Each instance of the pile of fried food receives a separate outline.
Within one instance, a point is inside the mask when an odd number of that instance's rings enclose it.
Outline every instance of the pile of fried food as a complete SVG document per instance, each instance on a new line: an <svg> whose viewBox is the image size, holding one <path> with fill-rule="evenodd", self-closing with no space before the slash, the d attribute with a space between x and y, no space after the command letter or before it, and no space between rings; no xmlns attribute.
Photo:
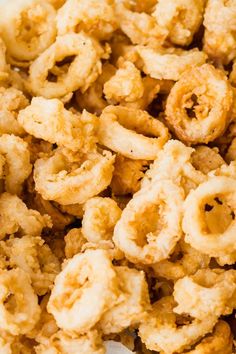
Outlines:
<svg viewBox="0 0 236 354"><path fill-rule="evenodd" d="M234 350L236 295L236 14L236 0L2 0L0 6L0 234L0 354L89 354L142 353L231 354Z"/></svg>

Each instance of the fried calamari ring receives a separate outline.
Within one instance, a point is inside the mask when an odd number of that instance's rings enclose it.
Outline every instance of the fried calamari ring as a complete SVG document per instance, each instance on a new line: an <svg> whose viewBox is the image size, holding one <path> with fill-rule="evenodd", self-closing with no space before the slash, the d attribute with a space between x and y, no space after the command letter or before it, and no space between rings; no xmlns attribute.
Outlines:
<svg viewBox="0 0 236 354"><path fill-rule="evenodd" d="M83 31L101 40L109 39L118 26L115 14L114 7L114 0L69 0L59 9L57 16L57 27L59 35L63 35L69 32L78 32Z"/></svg>
<svg viewBox="0 0 236 354"><path fill-rule="evenodd" d="M203 146L197 146L192 154L192 163L195 168L205 174L207 174L211 171L216 169L225 164L224 160L218 152L218 148L210 148L206 146L202 145Z"/></svg>
<svg viewBox="0 0 236 354"><path fill-rule="evenodd" d="M34 210L28 209L21 199L16 196L7 193L3 193L0 197L0 221L1 225L0 234L0 239L2 239L8 234L12 234L16 232L20 232L34 236L40 235L43 228L46 227L51 227L51 221L49 215L41 215L38 211Z"/></svg>
<svg viewBox="0 0 236 354"><path fill-rule="evenodd" d="M131 269L127 267L114 267L119 279L122 294L117 304L106 312L104 314L99 322L99 326L104 334L116 333L120 332L126 328L135 326L142 321L145 317L147 309L149 309L150 305L149 299L148 286L145 279L145 274L143 271L139 271L135 269Z"/></svg>
<svg viewBox="0 0 236 354"><path fill-rule="evenodd" d="M4 14L0 20L0 33L6 44L7 48L7 53L10 61L20 66L23 61L23 65L30 61L35 59L41 53L53 43L56 37L56 11L47 1L29 0L14 0L14 2L5 2L1 5L0 9Z"/></svg>
<svg viewBox="0 0 236 354"><path fill-rule="evenodd" d="M147 169L149 164L146 160L135 160L129 159L119 154L118 154L115 161L114 168L113 177L110 185L113 193L116 195L121 195L134 194L140 189L141 185L141 181L144 176L144 174Z"/></svg>
<svg viewBox="0 0 236 354"><path fill-rule="evenodd" d="M0 273L0 328L9 332L14 335L25 334L31 330L37 322L40 316L40 308L38 304L38 299L31 286L29 275L19 268L11 270L1 270Z"/></svg>
<svg viewBox="0 0 236 354"><path fill-rule="evenodd" d="M6 46L2 39L0 37L0 80L1 80L5 81L9 76L9 67L6 61Z"/></svg>
<svg viewBox="0 0 236 354"><path fill-rule="evenodd" d="M48 303L48 310L54 317L59 327L67 331L79 333L84 333L91 329L100 319L104 312L114 305L117 300L119 293L116 273L113 269L108 253L102 250L89 250L84 253L76 255L67 262L61 273L56 277L55 284Z"/></svg>
<svg viewBox="0 0 236 354"><path fill-rule="evenodd" d="M93 330L83 335L74 337L63 331L59 331L52 336L49 341L44 344L39 345L34 348L36 353L37 354L45 354L49 353L56 354L68 354L73 352L80 354L105 354L105 351L102 340L100 336L96 330Z"/></svg>
<svg viewBox="0 0 236 354"><path fill-rule="evenodd" d="M224 73L216 69L208 63L200 67L196 67L182 75L179 81L173 87L167 99L166 112L166 118L171 128L179 139L190 145L200 143L207 143L215 139L225 131L230 121L230 116L233 100L233 93L231 88Z"/></svg>
<svg viewBox="0 0 236 354"><path fill-rule="evenodd" d="M158 24L167 31L168 35L167 38L174 44L183 46L187 46L192 42L194 34L198 31L203 19L205 0L158 0L155 10L152 15L156 18Z"/></svg>
<svg viewBox="0 0 236 354"><path fill-rule="evenodd" d="M4 167L5 171L4 175L5 183L5 187L6 191L15 194L20 194L22 189L22 184L27 178L30 174L32 169L32 166L30 162L30 155L27 143L17 136L5 134L0 137L0 154L4 155L5 161Z"/></svg>
<svg viewBox="0 0 236 354"><path fill-rule="evenodd" d="M67 259L70 258L79 253L81 253L82 249L84 245L87 241L82 232L82 229L80 228L73 228L68 232L64 238L65 242L65 255Z"/></svg>
<svg viewBox="0 0 236 354"><path fill-rule="evenodd" d="M182 213L183 193L179 187L174 184L169 180L163 180L152 184L146 188L142 189L134 195L123 211L120 219L115 226L114 235L113 239L117 247L125 253L126 258L132 262L137 263L152 264L167 258L172 252L181 236L181 223Z"/></svg>
<svg viewBox="0 0 236 354"><path fill-rule="evenodd" d="M60 150L56 150L52 156L39 159L35 162L34 171L35 190L41 194L44 199L49 200L53 200L63 205L74 204L83 204L90 198L98 194L106 188L110 184L114 167L113 166L115 158L110 152L104 150L102 154L96 152L83 155L76 156L71 160L66 153Z"/></svg>
<svg viewBox="0 0 236 354"><path fill-rule="evenodd" d="M118 103L123 101L128 102L133 102L138 100L142 97L144 93L144 89L142 80L141 73L135 66L131 61L125 61L122 65L116 72L114 76L108 81L104 84L104 90L103 90L107 100L112 103Z"/></svg>
<svg viewBox="0 0 236 354"><path fill-rule="evenodd" d="M82 232L84 236L89 242L98 243L101 241L111 240L113 235L115 225L120 218L122 212L115 201L110 198L95 197L88 200L84 205L84 214L82 222Z"/></svg>
<svg viewBox="0 0 236 354"><path fill-rule="evenodd" d="M154 46L160 46L164 41L167 35L167 31L162 28L157 23L155 19L151 16L144 12L140 13L133 11L127 3L127 1L122 0L120 1L116 1L116 14L119 25L121 29L129 38L133 44L147 45Z"/></svg>
<svg viewBox="0 0 236 354"><path fill-rule="evenodd" d="M198 341L203 336L212 331L213 328L217 321L217 317L212 314L209 316L205 316L204 320L193 319L191 323L184 324L185 322L183 318L183 325L178 327L178 319L173 311L175 304L173 297L167 296L154 303L152 311L148 315L145 321L139 326L139 336L148 349L164 353L172 354L177 352L181 352Z"/></svg>
<svg viewBox="0 0 236 354"><path fill-rule="evenodd" d="M137 46L136 49L142 61L142 69L145 73L153 78L157 79L172 80L176 81L179 80L182 74L193 67L203 65L206 61L207 57L206 54L198 50L194 49L186 51L179 49L153 49L146 46Z"/></svg>
<svg viewBox="0 0 236 354"><path fill-rule="evenodd" d="M185 146L184 144L177 140L169 140L164 146L164 147L159 153L156 159L150 169L146 172L144 177L141 182L141 186L144 187L152 183L156 183L156 181L170 179L177 185L183 189L186 196L191 189L195 189L199 184L206 180L206 176L202 172L195 169L192 164L192 156L194 149Z"/></svg>
<svg viewBox="0 0 236 354"><path fill-rule="evenodd" d="M236 10L236 3L234 0L230 1L220 0L216 1L212 0L208 0L204 17L204 24L205 28L204 37L204 50L216 63L227 64L236 57L236 39L235 35L236 17L235 18Z"/></svg>
<svg viewBox="0 0 236 354"><path fill-rule="evenodd" d="M78 34L73 33L58 37L54 43L40 55L38 57L30 66L29 86L34 95L42 96L48 98L59 98L79 89L84 91L94 82L101 71L101 63L100 58L104 57L104 51L97 41L82 32ZM70 63L65 63L66 58L73 61ZM62 62L64 59L64 65L56 65Z"/></svg>
<svg viewBox="0 0 236 354"><path fill-rule="evenodd" d="M200 320L202 320L213 313L217 317L230 314L233 310L232 304L232 300L236 292L236 275L235 270L224 271L220 269L206 269L197 271L193 276L185 276L177 281L174 286L173 296L178 305L174 309L175 313L180 314L187 313L191 316ZM234 299L233 303L235 303Z"/></svg>
<svg viewBox="0 0 236 354"><path fill-rule="evenodd" d="M59 273L60 269L60 264L56 256L52 252L47 244L45 244L43 239L38 236L24 236L21 238L11 238L5 241L0 241L1 246L9 260L9 266L14 268L17 267L25 271L31 278L32 286L35 291L37 295L43 295L49 291L53 284L55 277Z"/></svg>
<svg viewBox="0 0 236 354"><path fill-rule="evenodd" d="M98 126L98 121L96 116L85 111L81 114L75 114L70 111L65 109L63 103L57 99L46 99L42 97L34 97L31 102L32 103L18 114L18 121L25 130L30 134L38 138L48 141L53 144L57 144L59 146L63 146L73 151L84 151L86 152L95 148L96 142L96 133Z"/></svg>
<svg viewBox="0 0 236 354"><path fill-rule="evenodd" d="M21 136L25 134L25 130L21 126L16 119L20 110L25 108L29 103L27 99L22 92L18 90L13 87L5 88L0 86L0 134L12 134Z"/></svg>
<svg viewBox="0 0 236 354"><path fill-rule="evenodd" d="M186 234L185 239L192 247L203 253L213 257L218 257L226 255L236 251L235 242L236 222L235 218L236 212L236 182L233 178L222 176L217 176L203 183L194 190L190 192L185 202L184 207L183 230Z"/></svg>
<svg viewBox="0 0 236 354"><path fill-rule="evenodd" d="M152 160L156 158L157 154L168 139L169 137L168 129L158 120L150 116L147 112L126 107L118 106L109 106L104 109L99 121L98 138L100 143L112 150L132 159L139 159Z"/></svg>
<svg viewBox="0 0 236 354"><path fill-rule="evenodd" d="M210 262L210 257L199 252L183 241L180 241L180 251L177 255L177 261L171 255L170 259L159 262L151 266L153 270L156 277L160 277L168 279L175 281L182 278L187 275L195 274L197 270L203 268L207 268ZM182 255L181 259L178 259L179 254L183 254Z"/></svg>
<svg viewBox="0 0 236 354"><path fill-rule="evenodd" d="M230 327L227 322L220 320L219 320L216 325L212 334L202 339L200 343L196 345L196 347L192 350L186 352L186 354L213 354L211 353L218 354L232 354L233 340L233 338Z"/></svg>

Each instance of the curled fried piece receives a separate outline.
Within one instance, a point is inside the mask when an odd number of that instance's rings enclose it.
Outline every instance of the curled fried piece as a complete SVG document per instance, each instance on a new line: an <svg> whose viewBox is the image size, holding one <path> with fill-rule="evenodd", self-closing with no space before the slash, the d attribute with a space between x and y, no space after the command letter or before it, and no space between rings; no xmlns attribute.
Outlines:
<svg viewBox="0 0 236 354"><path fill-rule="evenodd" d="M166 118L171 128L179 139L190 145L200 143L207 143L214 140L224 132L230 122L231 114L230 116L233 100L233 93L225 75L220 71L208 64L206 64L200 67L196 67L182 75L179 81L172 88L167 100L166 111Z"/></svg>
<svg viewBox="0 0 236 354"><path fill-rule="evenodd" d="M109 152L104 150L102 154L96 152L83 155L75 156L71 159L67 154L60 150L56 150L52 156L39 159L35 162L34 172L35 188L42 196L45 200L53 200L63 205L74 204L83 204L90 198L98 194L106 188L110 183L114 167L113 166L115 157Z"/></svg>
<svg viewBox="0 0 236 354"><path fill-rule="evenodd" d="M217 176L203 183L190 193L185 201L184 208L183 229L186 235L185 240L194 248L203 253L213 257L219 257L228 255L231 253L236 251L235 242L235 236L236 222L235 218L236 212L236 182L233 178L222 176Z"/></svg>
<svg viewBox="0 0 236 354"><path fill-rule="evenodd" d="M187 51L179 49L153 49L149 47L145 46L137 46L136 49L142 61L141 67L144 72L149 75L153 78L157 79L172 80L176 81L180 79L181 75L186 71L194 67L202 65L206 62L207 57L205 53L202 52L195 49L189 50Z"/></svg>
<svg viewBox="0 0 236 354"><path fill-rule="evenodd" d="M67 233L64 239L65 241L65 254L66 258L71 258L75 255L81 252L84 245L87 241L82 232L82 229L80 228L73 228Z"/></svg>
<svg viewBox="0 0 236 354"><path fill-rule="evenodd" d="M19 268L11 270L1 270L0 273L0 328L9 332L14 335L24 334L30 331L38 321L40 314L40 308L38 304L38 299L31 286L29 275Z"/></svg>
<svg viewBox="0 0 236 354"><path fill-rule="evenodd" d="M69 32L78 32L83 31L101 40L109 39L112 33L116 30L118 26L115 14L114 7L114 0L69 0L59 9L57 16L57 27L59 35L63 35Z"/></svg>
<svg viewBox="0 0 236 354"><path fill-rule="evenodd" d="M0 134L12 134L22 136L25 132L23 128L17 121L18 112L23 109L28 105L28 101L21 91L18 90L13 87L5 88L0 86Z"/></svg>
<svg viewBox="0 0 236 354"><path fill-rule="evenodd" d="M113 235L114 228L117 222L120 218L122 212L115 201L110 198L95 197L88 200L84 205L84 214L82 222L82 232L86 239L90 242L98 243L101 241L111 240Z"/></svg>
<svg viewBox="0 0 236 354"><path fill-rule="evenodd" d="M67 331L79 333L85 333L97 323L105 311L114 305L119 295L117 284L117 277L110 260L108 253L102 250L89 250L84 253L76 255L67 262L61 273L56 277L55 284L48 303L48 311L54 316L59 327Z"/></svg>
<svg viewBox="0 0 236 354"><path fill-rule="evenodd" d="M123 211L120 219L117 223L115 227L113 240L118 248L122 250L130 261L137 263L152 264L167 258L172 252L181 236L181 222L182 212L183 194L180 188L174 184L169 180L158 181L145 188L142 189L134 195Z"/></svg>
<svg viewBox="0 0 236 354"><path fill-rule="evenodd" d="M183 46L187 46L192 42L193 36L198 30L200 26L203 19L204 6L206 1L204 0L158 0L155 10L152 15L156 18L158 24L167 31L168 35L167 38L174 44Z"/></svg>
<svg viewBox="0 0 236 354"><path fill-rule="evenodd" d="M63 146L73 151L86 151L95 149L96 139L96 133L98 126L97 117L85 111L81 114L75 114L70 111L65 109L62 102L57 99L47 99L40 97L36 97L32 99L31 104L19 113L18 120L19 122L28 133L38 138L48 141L53 144L57 144L59 146Z"/></svg>
<svg viewBox="0 0 236 354"><path fill-rule="evenodd" d="M6 46L2 39L0 37L0 80L4 80L8 79L9 75L9 68L6 61Z"/></svg>
<svg viewBox="0 0 236 354"><path fill-rule="evenodd" d="M48 98L58 98L63 97L70 93L79 89L85 91L96 79L101 71L101 65L100 58L104 56L104 51L97 41L82 32L78 34L72 33L57 37L56 41L47 49L32 63L30 67L29 86L31 91L36 95ZM68 57L69 63L65 62ZM60 63L64 60L64 64Z"/></svg>
<svg viewBox="0 0 236 354"><path fill-rule="evenodd" d="M234 0L227 1L223 0L208 0L205 12L204 19L205 32L204 33L204 51L217 63L223 64L227 64L236 57L236 39L235 35L236 17L236 1Z"/></svg>
<svg viewBox="0 0 236 354"><path fill-rule="evenodd" d="M16 0L13 2L5 2L1 4L0 11L3 11L4 16L1 16L0 23L0 29L1 35L5 42L6 43L9 60L18 65L23 65L32 60L33 60L41 53L52 44L56 37L56 24L55 20L56 16L56 12L52 5L47 1L31 0Z"/></svg>
<svg viewBox="0 0 236 354"><path fill-rule="evenodd" d="M210 148L206 146L202 145L203 146L197 146L192 154L192 163L195 168L205 174L207 174L211 171L216 169L225 164L224 160L218 152L218 148Z"/></svg>
<svg viewBox="0 0 236 354"><path fill-rule="evenodd" d="M118 276L121 290L122 294L120 297L118 302L104 314L99 322L99 326L104 334L117 333L121 332L122 330L131 326L135 326L139 323L145 318L146 312L150 305L149 301L149 297L148 288L145 278L145 273L141 271L135 269L131 269L127 267L116 267L115 270Z"/></svg>
<svg viewBox="0 0 236 354"><path fill-rule="evenodd" d="M148 315L146 320L139 326L139 334L142 340L148 349L170 354L181 352L198 341L203 336L212 331L213 328L217 321L217 317L213 314L210 316L205 316L204 320L193 319L191 323L183 324L182 326L178 326L178 319L176 315L173 311L175 304L173 297L167 296L154 303L152 311Z"/></svg>
<svg viewBox="0 0 236 354"><path fill-rule="evenodd" d="M175 260L174 255L173 258L164 260L153 265L152 266L153 271L154 269L154 274L158 277L163 277L169 280L169 279L175 281L182 278L187 275L195 274L197 270L203 268L207 268L210 262L210 257L196 250L189 245L182 241L180 241L180 249L179 253L183 256L179 259ZM177 256L178 259L178 253Z"/></svg>
<svg viewBox="0 0 236 354"><path fill-rule="evenodd" d="M21 238L11 238L5 241L0 241L1 246L9 260L9 267L17 267L25 271L30 276L33 288L38 295L43 295L50 290L53 284L54 279L60 270L60 266L59 262L57 258L51 251L48 245L44 243L44 241L41 237L33 236L24 236Z"/></svg>
<svg viewBox="0 0 236 354"><path fill-rule="evenodd" d="M157 154L168 139L169 135L168 130L162 122L150 116L147 112L126 107L118 106L109 106L104 109L99 121L98 138L100 143L112 150L132 159L139 159L152 160L156 158Z"/></svg>
<svg viewBox="0 0 236 354"><path fill-rule="evenodd" d="M30 162L30 155L27 143L17 136L5 134L0 137L0 154L5 158L4 171L5 187L6 191L15 194L20 194L22 187L23 183L30 174L32 169L32 166Z"/></svg>
<svg viewBox="0 0 236 354"><path fill-rule="evenodd" d="M113 177L111 183L112 192L116 195L120 195L133 194L139 190L141 186L141 181L148 166L148 162L145 160L134 160L130 159L118 154L115 161L114 168Z"/></svg>
<svg viewBox="0 0 236 354"><path fill-rule="evenodd" d="M232 300L235 296L236 290L236 275L235 270L224 271L217 269L203 269L205 270L200 270L191 276L185 276L177 281L174 286L173 296L178 305L173 310L178 314L188 313L191 316L200 320L203 320L207 316L211 316L213 314L218 317L229 314L233 311Z"/></svg>
<svg viewBox="0 0 236 354"><path fill-rule="evenodd" d="M168 32L162 28L157 23L155 19L151 16L143 12L139 13L134 11L123 1L116 1L116 13L119 24L121 29L130 39L133 44L147 45L154 46L160 46L164 41Z"/></svg>
<svg viewBox="0 0 236 354"><path fill-rule="evenodd" d="M232 353L233 341L231 330L229 325L225 321L219 320L216 325L212 334L202 339L200 343L196 345L196 347L192 350L186 352L186 354L213 354L211 353L218 354L230 354Z"/></svg>
<svg viewBox="0 0 236 354"><path fill-rule="evenodd" d="M104 93L108 101L116 103L122 101L129 102L133 102L139 100L143 96L144 90L141 74L139 70L135 66L131 61L125 61L122 65L116 72L114 76L108 81L104 84Z"/></svg>
<svg viewBox="0 0 236 354"><path fill-rule="evenodd" d="M83 335L74 337L63 331L59 331L51 337L48 343L37 345L35 349L36 354L50 354L48 353L57 354L67 354L71 353L86 354L105 354L105 349L104 349L102 340L97 331L93 330Z"/></svg>
<svg viewBox="0 0 236 354"><path fill-rule="evenodd" d="M3 193L0 197L0 218L1 224L0 235L0 239L2 239L8 234L12 234L16 232L20 232L28 235L36 236L40 235L43 228L46 227L51 227L51 218L47 215L41 215L37 210L28 209L21 199L16 196L7 193Z"/></svg>

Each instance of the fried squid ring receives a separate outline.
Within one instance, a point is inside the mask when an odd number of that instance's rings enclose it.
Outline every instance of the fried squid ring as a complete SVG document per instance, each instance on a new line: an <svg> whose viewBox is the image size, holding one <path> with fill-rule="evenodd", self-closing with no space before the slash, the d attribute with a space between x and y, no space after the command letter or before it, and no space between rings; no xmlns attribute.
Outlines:
<svg viewBox="0 0 236 354"><path fill-rule="evenodd" d="M202 52L195 49L189 50L188 51L177 49L153 49L146 46L137 46L136 49L142 61L141 65L142 69L146 74L151 76L152 78L164 80L172 80L176 81L180 79L181 75L186 71L194 67L203 65L206 61L207 57L205 53Z"/></svg>
<svg viewBox="0 0 236 354"><path fill-rule="evenodd" d="M206 180L206 176L202 172L195 169L192 164L192 154L194 153L194 149L186 146L178 140L169 140L165 145L158 155L156 159L150 169L146 172L144 177L141 182L141 187L147 186L151 183L156 183L156 181L170 179L177 185L182 188L186 195L188 195L189 191L196 188L199 184Z"/></svg>
<svg viewBox="0 0 236 354"><path fill-rule="evenodd" d="M30 174L33 167L30 162L30 154L27 143L20 138L12 134L12 135L5 134L0 137L0 154L5 158L4 171L5 188L7 192L14 194L20 194L22 190L22 184L27 178Z"/></svg>
<svg viewBox="0 0 236 354"><path fill-rule="evenodd" d="M185 239L192 247L203 253L213 257L217 257L224 256L236 251L235 241L236 223L235 217L236 213L236 182L233 178L222 176L217 176L203 183L194 190L190 192L185 202L184 207L183 230L186 234Z"/></svg>
<svg viewBox="0 0 236 354"><path fill-rule="evenodd" d="M0 29L1 35L5 42L7 47L7 53L9 57L9 61L11 61L19 66L26 64L30 61L35 59L39 55L53 43L56 37L56 12L52 5L50 5L48 1L28 0L16 0L13 2L5 2L0 6L2 6L1 10L4 16L1 16L0 23Z"/></svg>
<svg viewBox="0 0 236 354"><path fill-rule="evenodd" d="M236 289L236 275L235 270L224 271L217 269L215 271L212 269L203 269L205 270L200 270L191 276L186 276L179 280L175 283L173 295L177 305L174 309L175 313L180 314L187 313L191 316L200 320L202 320L213 313L217 317L230 314L233 310L231 306L233 297L235 297Z"/></svg>
<svg viewBox="0 0 236 354"><path fill-rule="evenodd" d="M60 274L56 277L55 284L48 303L48 310L54 317L59 327L67 331L79 333L84 333L91 329L99 320L105 311L114 305L117 300L119 293L116 274L112 267L112 264L109 258L108 253L102 250L89 250L84 253L76 255L68 261Z"/></svg>
<svg viewBox="0 0 236 354"><path fill-rule="evenodd" d="M53 144L57 144L59 146L63 146L73 151L90 151L94 149L96 144L96 137L95 137L98 126L97 117L85 111L81 114L75 114L70 111L65 109L63 103L57 99L47 99L40 97L34 97L31 102L32 103L18 114L18 121L28 133L38 138L48 141Z"/></svg>
<svg viewBox="0 0 236 354"><path fill-rule="evenodd" d="M113 76L105 83L103 91L106 97L109 102L118 103L123 101L126 102L134 102L138 100L143 96L144 92L144 88L142 80L141 73L131 61L125 61L119 68L116 72L114 76Z"/></svg>
<svg viewBox="0 0 236 354"><path fill-rule="evenodd" d="M7 235L15 233L20 231L21 233L28 234L33 236L37 236L41 234L42 229L45 227L51 227L51 221L49 215L41 215L37 210L28 209L21 199L16 196L7 193L3 193L0 197L0 222L1 226L0 233L0 239L2 239Z"/></svg>
<svg viewBox="0 0 236 354"><path fill-rule="evenodd" d="M129 38L133 44L147 45L154 46L163 44L164 41L167 35L167 31L157 24L156 20L150 15L144 12L139 13L131 10L133 10L126 1L122 0L123 1L116 1L116 13L117 19L121 29Z"/></svg>
<svg viewBox="0 0 236 354"><path fill-rule="evenodd" d="M113 235L114 228L117 222L120 218L122 212L115 201L110 198L95 197L90 199L85 203L84 208L84 214L82 222L82 232L84 236L89 242L98 243L101 241L111 240Z"/></svg>
<svg viewBox="0 0 236 354"><path fill-rule="evenodd" d="M147 112L130 108L118 106L109 106L104 109L99 121L98 138L100 143L112 150L132 159L138 159L151 160L155 159L158 153L169 137L168 129L158 120L150 116Z"/></svg>
<svg viewBox="0 0 236 354"><path fill-rule="evenodd" d="M172 255L169 260L164 260L153 265L152 264L152 268L156 277L160 277L165 278L169 280L176 281L182 278L187 275L191 275L196 273L196 271L202 268L207 268L210 262L210 257L197 251L189 245L182 241L180 241L180 249L177 255L177 260ZM182 254L181 260L178 258Z"/></svg>
<svg viewBox="0 0 236 354"><path fill-rule="evenodd" d="M141 181L144 176L144 174L150 164L145 160L135 160L129 159L123 156L118 154L115 161L114 168L113 177L111 183L111 188L114 195L122 195L133 194L139 190L141 186Z"/></svg>
<svg viewBox="0 0 236 354"><path fill-rule="evenodd" d="M200 67L196 67L185 73L173 87L167 99L166 112L166 118L171 128L178 138L188 144L207 143L214 140L225 131L230 121L231 115L230 116L233 100L233 93L231 88L224 73L219 71L209 64L206 64Z"/></svg>
<svg viewBox="0 0 236 354"><path fill-rule="evenodd" d="M115 15L114 6L114 0L99 0L99 2L96 0L69 0L59 9L57 16L57 27L59 35L63 35L69 32L80 32L81 30L101 40L109 39L112 34L118 27L117 20Z"/></svg>
<svg viewBox="0 0 236 354"><path fill-rule="evenodd" d="M11 238L5 241L1 241L0 244L5 253L9 260L9 266L14 268L17 267L25 271L31 277L32 286L35 291L37 295L43 295L49 291L53 284L55 277L59 273L60 269L60 264L56 256L52 252L47 244L45 244L43 239L38 236L24 236L20 238Z"/></svg>
<svg viewBox="0 0 236 354"><path fill-rule="evenodd" d="M139 271L135 269L131 269L127 267L116 267L115 270L118 276L122 293L123 295L115 306L110 309L104 314L99 322L99 326L104 334L118 333L126 328L135 326L142 321L145 317L147 309L149 309L150 305L149 299L148 286L145 279L145 274L143 271Z"/></svg>
<svg viewBox="0 0 236 354"><path fill-rule="evenodd" d="M204 18L204 25L205 29L204 34L204 50L209 56L212 59L219 64L227 64L236 57L236 41L235 32L236 20L235 16L236 10L236 3L233 1L217 0L219 1L209 0L206 7Z"/></svg>
<svg viewBox="0 0 236 354"><path fill-rule="evenodd" d="M80 228L73 228L68 232L64 238L65 242L65 255L67 259L70 258L71 258L75 255L82 252L82 249L84 245L87 241L82 232L82 229Z"/></svg>
<svg viewBox="0 0 236 354"><path fill-rule="evenodd" d="M105 354L105 350L103 344L103 342L100 336L96 330L93 330L83 335L74 337L63 331L59 331L50 338L48 342L39 345L34 348L36 353L37 354L44 354L48 353L57 354L69 354L73 350L74 353L83 354Z"/></svg>
<svg viewBox="0 0 236 354"><path fill-rule="evenodd" d="M101 71L101 63L100 58L104 56L104 51L97 41L82 33L77 34L73 33L58 37L57 37L56 41L35 60L30 67L29 86L32 92L36 95L48 98L59 98L79 89L83 92L95 81ZM73 61L70 63L66 63L67 58ZM62 66L63 59L65 63Z"/></svg>
<svg viewBox="0 0 236 354"><path fill-rule="evenodd" d="M212 314L211 316L205 316L204 320L193 319L191 323L184 324L184 318L182 326L178 326L177 318L173 311L175 304L173 297L167 296L154 303L152 311L148 315L145 321L139 326L139 336L148 349L156 351L171 354L182 351L195 343L203 336L212 331L217 321L217 317Z"/></svg>
<svg viewBox="0 0 236 354"><path fill-rule="evenodd" d="M198 30L202 22L205 4L205 0L158 0L155 10L152 15L156 19L158 24L167 31L168 35L167 37L172 43L176 45L187 46L191 43L194 35Z"/></svg>
<svg viewBox="0 0 236 354"><path fill-rule="evenodd" d="M0 86L0 134L12 134L21 136L25 134L23 127L18 123L17 118L19 111L24 108L28 105L28 101L21 91L18 90L13 87L5 88Z"/></svg>
<svg viewBox="0 0 236 354"><path fill-rule="evenodd" d="M210 353L219 354L232 354L233 344L233 338L230 327L227 322L220 320L219 320L216 325L212 334L207 336L201 340L202 341L198 344L196 346L193 350L187 351L186 354L212 354Z"/></svg>
<svg viewBox="0 0 236 354"><path fill-rule="evenodd" d="M127 205L115 227L113 239L117 247L125 253L126 258L132 262L137 263L152 264L167 258L172 252L181 236L181 226L183 195L181 189L170 181L164 180L152 184L148 188L144 188L137 192Z"/></svg>
<svg viewBox="0 0 236 354"><path fill-rule="evenodd" d="M76 156L71 159L62 150L56 150L52 156L39 159L35 162L34 171L35 190L41 194L44 199L49 200L53 200L63 205L74 204L83 204L90 198L98 194L106 188L110 184L114 167L113 166L115 158L110 152L104 150L102 154L96 152L83 155Z"/></svg>
<svg viewBox="0 0 236 354"><path fill-rule="evenodd" d="M40 307L38 304L38 299L31 286L29 276L22 269L7 270L0 270L0 329L5 330L14 335L24 334L30 331L36 324L40 316Z"/></svg>

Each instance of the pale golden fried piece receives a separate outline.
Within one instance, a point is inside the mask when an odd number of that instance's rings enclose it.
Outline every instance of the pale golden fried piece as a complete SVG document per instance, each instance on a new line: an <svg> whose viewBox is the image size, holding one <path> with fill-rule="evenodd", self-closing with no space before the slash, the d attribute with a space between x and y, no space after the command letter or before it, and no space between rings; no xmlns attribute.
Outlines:
<svg viewBox="0 0 236 354"><path fill-rule="evenodd" d="M33 60L41 53L53 43L56 37L56 24L55 20L56 16L56 12L52 5L47 1L31 0L14 0L14 2L5 2L1 3L0 11L5 14L0 18L0 29L1 35L4 40L7 47L7 52L9 61L19 66L29 65L29 61Z"/></svg>
<svg viewBox="0 0 236 354"><path fill-rule="evenodd" d="M82 232L82 229L80 228L73 228L67 233L64 239L65 241L65 255L67 259L71 258L75 255L82 252L82 249L84 245L85 245L87 241Z"/></svg>
<svg viewBox="0 0 236 354"><path fill-rule="evenodd" d="M205 32L204 33L204 50L210 58L214 60L216 64L227 64L236 57L236 38L235 34L236 18L236 1L234 0L224 1L226 0L208 0L205 12L204 19Z"/></svg>
<svg viewBox="0 0 236 354"><path fill-rule="evenodd" d="M0 239L2 239L7 235L12 234L18 232L29 235L36 236L40 235L43 228L52 226L50 217L47 215L41 215L37 210L28 209L21 199L16 196L12 195L8 193L3 193L0 197L0 216L1 226L0 235Z"/></svg>
<svg viewBox="0 0 236 354"><path fill-rule="evenodd" d="M88 250L83 254L79 254L70 259L65 265L61 273L56 277L55 284L50 297L47 308L49 312L55 317L57 324L60 328L72 333L85 333L93 327L100 319L103 314L116 303L119 293L117 276L113 267L108 253L103 250Z"/></svg>
<svg viewBox="0 0 236 354"><path fill-rule="evenodd" d="M59 35L63 35L70 32L78 32L83 31L100 40L106 40L110 38L113 32L117 29L118 25L114 7L114 0L67 0L63 6L59 9L57 16L57 27Z"/></svg>
<svg viewBox="0 0 236 354"><path fill-rule="evenodd" d="M205 174L207 174L211 171L216 169L226 163L219 153L218 149L216 148L210 148L206 146L202 145L196 147L194 152L192 154L192 163L195 168Z"/></svg>
<svg viewBox="0 0 236 354"><path fill-rule="evenodd" d="M107 311L102 317L98 325L101 329L104 334L117 333L121 332L124 329L129 327L136 326L145 318L146 312L150 306L148 288L145 278L145 273L141 271L135 269L131 269L127 267L114 267L118 277L122 294L118 300L117 304Z"/></svg>
<svg viewBox="0 0 236 354"><path fill-rule="evenodd" d="M208 333L211 333L217 321L217 317L213 314L207 316L202 320L192 318L190 322L182 320L182 325L178 326L178 316L173 312L175 304L173 297L167 296L153 304L153 307L146 319L139 327L139 334L142 340L148 349L158 351L158 352L171 354L176 353L181 353L183 350L188 348L199 340L200 338ZM179 318L179 321L181 325L181 318Z"/></svg>
<svg viewBox="0 0 236 354"><path fill-rule="evenodd" d="M112 190L113 194L118 196L122 195L133 194L139 190L141 186L141 181L144 176L144 174L148 167L149 162L145 160L133 160L125 157L119 154L117 154L115 162L114 167L113 177L110 185Z"/></svg>
<svg viewBox="0 0 236 354"><path fill-rule="evenodd" d="M197 32L203 20L203 16L206 0L158 0L156 5L155 10L152 14L156 20L159 25L167 32L167 39L171 41L172 44L183 46L187 46L192 42L194 34Z"/></svg>
<svg viewBox="0 0 236 354"><path fill-rule="evenodd" d="M178 82L173 87L167 99L166 110L166 118L170 127L180 140L189 145L194 144L211 142L224 133L231 120L231 111L233 103L233 92L227 79L223 72L214 68L212 65L206 64L200 67L196 67L183 74Z"/></svg>
<svg viewBox="0 0 236 354"><path fill-rule="evenodd" d="M18 116L18 121L23 128L30 134L37 138L45 140L53 144L57 144L57 146L63 146L73 151L81 151L85 152L94 150L97 142L96 134L98 127L98 119L96 116L84 111L81 115L79 112L75 114L70 111L65 109L62 102L58 99L47 99L40 97L36 97L32 99L31 104L20 112Z"/></svg>
<svg viewBox="0 0 236 354"><path fill-rule="evenodd" d="M4 81L9 78L9 67L6 60L6 46L2 39L0 37L0 81Z"/></svg>

